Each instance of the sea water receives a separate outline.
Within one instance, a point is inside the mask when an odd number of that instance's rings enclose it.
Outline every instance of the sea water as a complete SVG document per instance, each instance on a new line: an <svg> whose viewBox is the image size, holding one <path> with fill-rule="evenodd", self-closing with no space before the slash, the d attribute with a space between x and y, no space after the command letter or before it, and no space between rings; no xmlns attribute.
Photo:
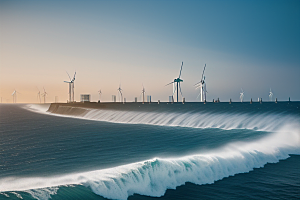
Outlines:
<svg viewBox="0 0 300 200"><path fill-rule="evenodd" d="M145 199L156 197L163 199L300 199L300 102L271 102L262 104L236 103L209 103L205 105L199 103L146 105L138 104L111 107L106 109L61 107L54 112L47 112L49 105L21 104L23 105L0 104L0 199Z"/></svg>

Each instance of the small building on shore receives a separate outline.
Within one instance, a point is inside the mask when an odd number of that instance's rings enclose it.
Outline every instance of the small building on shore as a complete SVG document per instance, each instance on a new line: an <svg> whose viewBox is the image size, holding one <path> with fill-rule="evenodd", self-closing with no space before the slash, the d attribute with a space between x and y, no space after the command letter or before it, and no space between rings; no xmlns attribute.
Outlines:
<svg viewBox="0 0 300 200"><path fill-rule="evenodd" d="M80 97L80 101L83 102L90 102L90 94L81 94Z"/></svg>

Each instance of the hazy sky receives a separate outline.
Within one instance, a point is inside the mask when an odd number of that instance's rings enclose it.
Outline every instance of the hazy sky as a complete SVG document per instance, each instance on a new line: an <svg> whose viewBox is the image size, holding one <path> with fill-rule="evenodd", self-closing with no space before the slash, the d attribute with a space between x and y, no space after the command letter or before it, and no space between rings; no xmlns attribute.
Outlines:
<svg viewBox="0 0 300 200"><path fill-rule="evenodd" d="M68 84L62 81L68 80L67 71L72 75L76 69L77 73L75 84L75 100L80 101L80 94L91 94L93 102L98 100L98 89L102 90L102 100L111 102L111 95L116 94L120 83L127 101L133 101L135 97L139 97L144 83L147 94L152 96L152 100L167 101L172 92L172 86L164 86L178 77L182 60L184 63L182 73L182 92L187 101L196 101L199 91L192 86L200 80L203 68L206 62L206 79L208 94L208 102L219 97L221 101L229 101L229 97L238 102L241 88L245 91L245 100L261 98L268 100L270 86L277 100L300 100L300 0L268 1L173 1L60 1L12 1L0 0L0 94L3 102L12 102L12 93L15 89L21 94L17 94L17 102L37 102L37 93L44 88L48 94L46 102L53 102L56 95L61 102L66 102L68 98Z"/></svg>

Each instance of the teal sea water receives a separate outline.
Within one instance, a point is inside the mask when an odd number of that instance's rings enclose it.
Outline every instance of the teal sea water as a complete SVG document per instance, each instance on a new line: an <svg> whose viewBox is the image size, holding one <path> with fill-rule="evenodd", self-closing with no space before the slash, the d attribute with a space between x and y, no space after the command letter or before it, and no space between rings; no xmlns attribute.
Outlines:
<svg viewBox="0 0 300 200"><path fill-rule="evenodd" d="M104 109L60 107L51 112L47 112L49 105L20 104L0 104L0 199L163 199L185 199L189 200L196 199L300 199L300 102L264 102L263 104L255 103L220 103L152 104L130 104L109 106Z"/></svg>

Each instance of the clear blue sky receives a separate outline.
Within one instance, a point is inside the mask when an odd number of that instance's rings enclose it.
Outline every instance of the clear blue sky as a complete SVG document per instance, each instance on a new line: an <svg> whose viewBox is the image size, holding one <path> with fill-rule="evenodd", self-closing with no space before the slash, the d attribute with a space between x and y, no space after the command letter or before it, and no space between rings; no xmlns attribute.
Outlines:
<svg viewBox="0 0 300 200"><path fill-rule="evenodd" d="M54 97L58 96L59 100L65 102L68 97L68 85L62 81L68 80L65 70L72 74L76 70L78 75L75 84L75 99L79 102L79 95L85 93L91 94L94 101L98 99L97 91L101 89L103 93L103 100L110 101L112 93L116 95L120 81L127 101L133 101L135 97L139 97L144 83L147 94L152 95L153 100L167 101L172 92L172 86L164 86L178 76L181 62L184 62L182 74L182 91L187 101L195 101L198 93L192 85L200 80L204 64L207 63L206 78L209 101L218 98L224 101L233 100L238 101L241 88L245 90L245 100L261 98L267 99L271 87L275 97L281 100L287 100L289 96L293 100L300 100L300 0L275 1L118 1L12 1L0 0L0 65L0 95L4 102L12 101L11 94L15 88L21 93L18 97L18 102L36 102L37 86L41 91L44 86L49 95L48 101L54 101Z"/></svg>

